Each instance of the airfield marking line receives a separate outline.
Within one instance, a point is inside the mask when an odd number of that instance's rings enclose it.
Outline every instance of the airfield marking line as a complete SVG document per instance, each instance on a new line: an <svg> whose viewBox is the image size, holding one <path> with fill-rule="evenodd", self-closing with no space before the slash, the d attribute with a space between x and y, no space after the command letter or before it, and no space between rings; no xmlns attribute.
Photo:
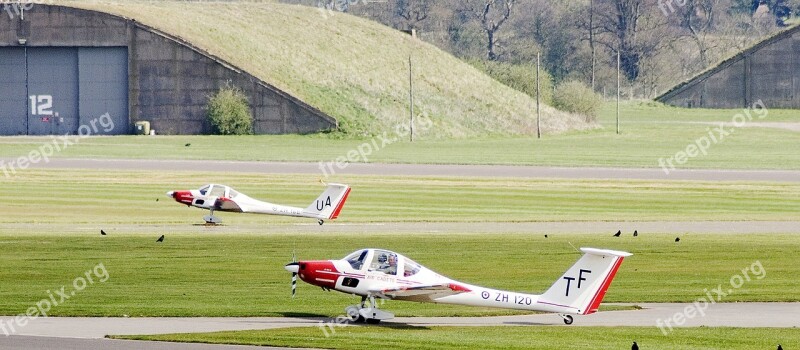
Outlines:
<svg viewBox="0 0 800 350"><path fill-rule="evenodd" d="M427 176L538 178L547 179L611 179L725 181L745 181L800 182L800 170L751 170L677 169L668 175L659 168L560 167L499 165L458 165L351 163L347 168L338 172L339 175ZM53 158L47 163L32 164L29 169L72 169L117 170L174 171L187 171L280 174L307 174L320 175L318 163L308 162L269 162L247 161L185 160L110 159L83 159ZM3 161L10 161L14 158L0 158Z"/></svg>

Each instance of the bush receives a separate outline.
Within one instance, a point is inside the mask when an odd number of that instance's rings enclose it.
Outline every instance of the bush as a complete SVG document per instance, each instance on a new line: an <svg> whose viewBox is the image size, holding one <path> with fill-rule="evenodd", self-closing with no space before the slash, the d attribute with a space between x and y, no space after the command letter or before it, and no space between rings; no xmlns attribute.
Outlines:
<svg viewBox="0 0 800 350"><path fill-rule="evenodd" d="M522 92L536 99L536 64L514 64L490 61L478 60L469 60L470 64L501 83L514 89ZM540 74L541 103L549 105L553 104L553 87L552 76L541 67Z"/></svg>
<svg viewBox="0 0 800 350"><path fill-rule="evenodd" d="M601 107L603 102L602 97L583 83L576 81L566 81L557 86L553 97L554 107L561 110L573 113L581 114L587 117L587 122L594 122Z"/></svg>
<svg viewBox="0 0 800 350"><path fill-rule="evenodd" d="M214 96L210 97L207 108L208 118L213 128L213 133L221 135L248 135L253 133L253 118L246 95L242 90L229 84L225 85Z"/></svg>

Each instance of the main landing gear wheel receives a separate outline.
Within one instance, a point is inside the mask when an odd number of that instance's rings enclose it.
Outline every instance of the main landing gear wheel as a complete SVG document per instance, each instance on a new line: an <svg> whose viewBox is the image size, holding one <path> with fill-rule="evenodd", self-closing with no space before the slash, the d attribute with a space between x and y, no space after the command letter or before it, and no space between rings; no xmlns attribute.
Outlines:
<svg viewBox="0 0 800 350"><path fill-rule="evenodd" d="M366 322L366 319L362 316L361 316L359 312L360 308L356 306L350 306L345 309L345 313L347 314L348 319L349 319L353 322L359 323L362 322Z"/></svg>
<svg viewBox="0 0 800 350"><path fill-rule="evenodd" d="M203 218L206 223L207 226L214 226L221 223L223 221L219 218L214 216L214 210L210 210L210 215L206 216Z"/></svg>
<svg viewBox="0 0 800 350"><path fill-rule="evenodd" d="M567 325L571 325L573 322L573 317L570 315L561 315L563 319L565 324Z"/></svg>
<svg viewBox="0 0 800 350"><path fill-rule="evenodd" d="M348 318L352 322L362 322L368 324L377 324L384 320L386 320L394 318L394 314L384 311L378 309L374 296L363 296L360 304L348 306L345 310Z"/></svg>
<svg viewBox="0 0 800 350"><path fill-rule="evenodd" d="M219 218L214 216L206 216L203 218L205 222L205 225L210 226L215 226L221 223L223 221Z"/></svg>

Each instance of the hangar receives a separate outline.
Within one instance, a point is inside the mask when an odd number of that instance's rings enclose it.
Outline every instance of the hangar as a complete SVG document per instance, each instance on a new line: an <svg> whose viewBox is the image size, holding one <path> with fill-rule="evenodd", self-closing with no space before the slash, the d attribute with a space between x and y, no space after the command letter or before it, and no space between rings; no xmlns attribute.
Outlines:
<svg viewBox="0 0 800 350"><path fill-rule="evenodd" d="M770 108L800 109L800 26L795 26L779 33L761 42L714 67L685 82L656 98L656 100L674 106L694 108L747 108L760 99Z"/></svg>
<svg viewBox="0 0 800 350"><path fill-rule="evenodd" d="M208 97L229 82L243 90L248 97L254 117L254 132L259 134L311 133L337 128L337 121L314 107L181 39L130 19L106 13L56 5L31 4L0 19L0 135L32 135L77 134L80 126L107 114L113 120L114 128L100 130L100 133L115 135L133 133L136 121L148 121L159 134L203 134L212 131L204 113Z"/></svg>

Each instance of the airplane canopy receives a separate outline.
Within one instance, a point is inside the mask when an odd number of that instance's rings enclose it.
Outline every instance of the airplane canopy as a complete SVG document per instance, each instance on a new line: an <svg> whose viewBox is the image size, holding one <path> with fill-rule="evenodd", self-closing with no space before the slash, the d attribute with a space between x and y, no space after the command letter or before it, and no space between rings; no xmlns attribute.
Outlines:
<svg viewBox="0 0 800 350"><path fill-rule="evenodd" d="M204 196L223 197L232 199L239 195L239 192L235 191L235 190L228 186L216 184L209 184L204 186L199 189L200 194Z"/></svg>
<svg viewBox="0 0 800 350"><path fill-rule="evenodd" d="M359 270L378 271L390 275L395 276L402 272L402 277L409 277L415 275L424 268L422 266L400 254L391 251L380 249L363 249L352 253L344 258L354 269Z"/></svg>

